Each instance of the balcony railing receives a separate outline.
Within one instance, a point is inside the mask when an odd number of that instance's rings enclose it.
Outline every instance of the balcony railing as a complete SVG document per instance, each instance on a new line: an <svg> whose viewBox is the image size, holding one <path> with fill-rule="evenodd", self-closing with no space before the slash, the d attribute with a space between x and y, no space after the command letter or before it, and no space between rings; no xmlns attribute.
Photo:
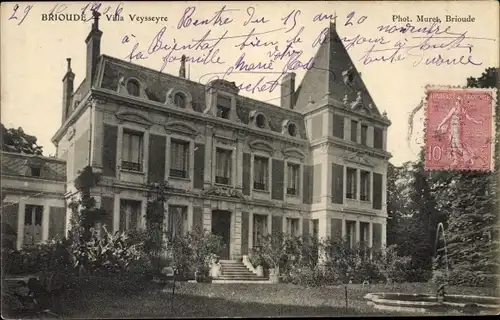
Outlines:
<svg viewBox="0 0 500 320"><path fill-rule="evenodd" d="M254 181L254 186L253 184L254 189L259 190L266 190L266 184L264 183Z"/></svg>
<svg viewBox="0 0 500 320"><path fill-rule="evenodd" d="M230 180L229 177L216 176L215 178L215 182L219 184L229 185L230 183L229 184Z"/></svg>
<svg viewBox="0 0 500 320"><path fill-rule="evenodd" d="M346 194L346 198L351 199L356 199L356 194L354 193L347 192Z"/></svg>
<svg viewBox="0 0 500 320"><path fill-rule="evenodd" d="M360 196L360 200L363 201L369 201L369 196L364 194L361 194Z"/></svg>
<svg viewBox="0 0 500 320"><path fill-rule="evenodd" d="M287 194L290 195L297 195L297 189L293 188L287 188Z"/></svg>
<svg viewBox="0 0 500 320"><path fill-rule="evenodd" d="M170 169L169 173L170 177L185 178L187 178L187 171L185 170L174 169Z"/></svg>
<svg viewBox="0 0 500 320"><path fill-rule="evenodd" d="M140 172L141 170L141 165L140 163L136 163L127 161L122 161L122 169L134 171L136 171Z"/></svg>

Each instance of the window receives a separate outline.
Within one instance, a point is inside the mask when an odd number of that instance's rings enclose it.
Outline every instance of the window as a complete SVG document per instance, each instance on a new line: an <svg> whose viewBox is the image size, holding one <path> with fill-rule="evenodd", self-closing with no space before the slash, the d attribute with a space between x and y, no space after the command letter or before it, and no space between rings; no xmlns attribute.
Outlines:
<svg viewBox="0 0 500 320"><path fill-rule="evenodd" d="M351 168L347 168L346 185L347 183L346 194L346 198L352 199L356 199L357 188L356 169Z"/></svg>
<svg viewBox="0 0 500 320"><path fill-rule="evenodd" d="M346 237L348 248L352 249L355 247L356 241L356 222L354 221L346 221Z"/></svg>
<svg viewBox="0 0 500 320"><path fill-rule="evenodd" d="M262 245L262 238L267 235L268 231L267 216L265 215L254 214L253 217L253 247L258 247Z"/></svg>
<svg viewBox="0 0 500 320"><path fill-rule="evenodd" d="M123 135L122 164L122 168L127 170L138 171L142 171L142 153L143 149L142 142L142 133L135 132L131 131L125 131L124 129Z"/></svg>
<svg viewBox="0 0 500 320"><path fill-rule="evenodd" d="M267 190L268 176L268 159L263 157L255 157L254 160L254 189L261 190Z"/></svg>
<svg viewBox="0 0 500 320"><path fill-rule="evenodd" d="M361 186L360 191L360 200L365 201L370 201L370 172L365 171L361 171L360 174L360 182Z"/></svg>
<svg viewBox="0 0 500 320"><path fill-rule="evenodd" d="M231 179L231 173L232 151L218 148L216 150L216 173L215 182L221 184L230 185Z"/></svg>
<svg viewBox="0 0 500 320"><path fill-rule="evenodd" d="M299 187L299 185L300 165L296 164L288 163L287 166L287 194L290 195L298 195Z"/></svg>
<svg viewBox="0 0 500 320"><path fill-rule="evenodd" d="M362 125L361 128L361 144L367 146L367 136L368 126L366 125Z"/></svg>
<svg viewBox="0 0 500 320"><path fill-rule="evenodd" d="M290 136L296 136L297 133L297 129L295 124L291 123L288 126L288 132Z"/></svg>
<svg viewBox="0 0 500 320"><path fill-rule="evenodd" d="M180 93L176 93L174 96L174 104L179 107L181 108L185 108L186 104L186 98L184 94Z"/></svg>
<svg viewBox="0 0 500 320"><path fill-rule="evenodd" d="M265 116L262 114L258 114L256 118L256 123L257 127L262 128L266 127L265 126Z"/></svg>
<svg viewBox="0 0 500 320"><path fill-rule="evenodd" d="M287 218L286 221L287 234L291 235L292 236L299 236L299 219Z"/></svg>
<svg viewBox="0 0 500 320"><path fill-rule="evenodd" d="M171 161L170 176L173 177L183 178L187 178L189 158L189 142L173 140L171 142Z"/></svg>
<svg viewBox="0 0 500 320"><path fill-rule="evenodd" d="M383 130L380 128L375 127L374 130L374 148L381 149L383 149Z"/></svg>
<svg viewBox="0 0 500 320"><path fill-rule="evenodd" d="M176 237L186 235L188 231L187 214L187 206L180 206L170 205L168 211L168 231L167 236L170 240Z"/></svg>
<svg viewBox="0 0 500 320"><path fill-rule="evenodd" d="M131 200L125 200L121 199L120 202L120 219L119 223L121 231L136 230L140 228L141 222L141 201Z"/></svg>
<svg viewBox="0 0 500 320"><path fill-rule="evenodd" d="M33 166L31 167L30 168L30 176L35 177L40 177L41 175L41 169L42 168Z"/></svg>
<svg viewBox="0 0 500 320"><path fill-rule="evenodd" d="M223 118L225 119L229 119L229 115L231 108L231 98L226 96L218 95L217 98L217 117Z"/></svg>
<svg viewBox="0 0 500 320"><path fill-rule="evenodd" d="M130 95L135 96L140 96L140 86L138 81L134 79L132 79L127 82L127 91Z"/></svg>
<svg viewBox="0 0 500 320"><path fill-rule="evenodd" d="M344 139L344 117L340 115L334 114L333 119L333 136L339 138Z"/></svg>
<svg viewBox="0 0 500 320"><path fill-rule="evenodd" d="M31 245L36 244L42 242L42 234L43 206L35 205L25 205L24 236L24 240L23 245Z"/></svg>
<svg viewBox="0 0 500 320"><path fill-rule="evenodd" d="M357 132L358 122L359 121L351 120L351 141L356 142L357 142Z"/></svg>

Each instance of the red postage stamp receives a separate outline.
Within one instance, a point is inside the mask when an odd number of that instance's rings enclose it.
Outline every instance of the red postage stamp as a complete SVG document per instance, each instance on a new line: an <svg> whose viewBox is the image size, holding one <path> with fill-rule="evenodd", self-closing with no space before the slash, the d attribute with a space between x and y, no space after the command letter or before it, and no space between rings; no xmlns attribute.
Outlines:
<svg viewBox="0 0 500 320"><path fill-rule="evenodd" d="M428 86L426 94L426 103L425 170L460 170L493 171L494 142L494 103L496 103L496 91L491 89L434 87Z"/></svg>

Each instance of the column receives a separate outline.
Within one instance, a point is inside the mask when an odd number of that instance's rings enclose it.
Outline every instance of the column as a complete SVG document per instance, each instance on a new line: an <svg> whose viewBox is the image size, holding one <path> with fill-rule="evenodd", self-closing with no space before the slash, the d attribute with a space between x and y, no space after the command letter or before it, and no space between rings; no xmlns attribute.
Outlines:
<svg viewBox="0 0 500 320"><path fill-rule="evenodd" d="M356 243L357 245L360 241L360 221L358 220L356 220L356 225L355 223L356 230L355 235Z"/></svg>
<svg viewBox="0 0 500 320"><path fill-rule="evenodd" d="M237 208L236 212L233 212L232 216L234 217L234 228L231 229L235 231L231 234L231 242L233 243L231 252L231 256L233 259L237 258L241 258L241 227L242 217L241 208Z"/></svg>
<svg viewBox="0 0 500 320"><path fill-rule="evenodd" d="M282 230L283 234L287 234L287 226L288 228L287 219L288 217L287 216L283 216L282 219Z"/></svg>
<svg viewBox="0 0 500 320"><path fill-rule="evenodd" d="M267 227L268 233L267 233L268 235L272 233L272 214L269 213L267 216Z"/></svg>
<svg viewBox="0 0 500 320"><path fill-rule="evenodd" d="M211 222L212 224L211 218L212 210L210 204L210 202L208 202L208 206L206 206L207 204L205 203L203 210L204 215L203 220L203 225L205 230L207 231L211 231Z"/></svg>
<svg viewBox="0 0 500 320"><path fill-rule="evenodd" d="M167 135L166 138L166 145L165 154L166 152L165 159L165 174L164 181L169 181L170 167L171 148L171 139L169 135ZM205 171L206 173L206 168Z"/></svg>
<svg viewBox="0 0 500 320"><path fill-rule="evenodd" d="M248 247L249 245L248 252L250 253L253 247L253 223L254 225L253 218L253 212L250 211L249 214L249 228L248 233L249 231L248 240Z"/></svg>
<svg viewBox="0 0 500 320"><path fill-rule="evenodd" d="M373 222L369 222L369 246L370 248L373 247Z"/></svg>
<svg viewBox="0 0 500 320"><path fill-rule="evenodd" d="M342 218L342 239L345 239L347 232L347 226L346 224L347 222L345 218Z"/></svg>
<svg viewBox="0 0 500 320"><path fill-rule="evenodd" d="M22 247L24 239L24 235L25 211L25 204L23 200L19 201L18 212L18 218L17 239L17 250L20 250Z"/></svg>
<svg viewBox="0 0 500 320"><path fill-rule="evenodd" d="M50 209L49 205L45 205L43 206L42 221L42 241L44 241L48 240L49 234L49 229L50 213Z"/></svg>
<svg viewBox="0 0 500 320"><path fill-rule="evenodd" d="M120 222L120 197L118 196L114 196L113 215L113 228L112 232L117 232L115 231L119 230ZM145 219L145 218L146 217L142 218ZM112 230L107 230L110 231Z"/></svg>
<svg viewBox="0 0 500 320"><path fill-rule="evenodd" d="M146 184L148 183L148 179L149 153L149 133L150 132L146 131L143 136L144 143L143 152L142 166L142 170L144 174L144 183Z"/></svg>
<svg viewBox="0 0 500 320"><path fill-rule="evenodd" d="M386 245L386 227L387 225L385 221L383 224L382 222L382 239L381 237L382 248L385 249Z"/></svg>
<svg viewBox="0 0 500 320"><path fill-rule="evenodd" d="M192 231L193 227L193 207L192 203L190 203L188 204L187 213L187 218L188 230L191 231Z"/></svg>
<svg viewBox="0 0 500 320"><path fill-rule="evenodd" d="M122 159L123 131L123 126L119 124L118 128L117 145L116 155L117 159L116 160L117 167L116 174L116 180L120 180L121 167L122 163Z"/></svg>
<svg viewBox="0 0 500 320"><path fill-rule="evenodd" d="M102 168L102 149L104 132L103 129L103 112L99 110L96 105L93 109L92 122L93 120L92 126L91 139L92 147L92 151L90 156L92 165L94 167Z"/></svg>
<svg viewBox="0 0 500 320"><path fill-rule="evenodd" d="M188 177L190 180L190 187L191 189L194 188L194 155L195 141L194 139L190 141L189 146L189 162L188 173Z"/></svg>
<svg viewBox="0 0 500 320"><path fill-rule="evenodd" d="M301 216L299 219L299 236L301 236L302 238L303 234L303 219ZM329 219L328 219L328 220L332 221Z"/></svg>
<svg viewBox="0 0 500 320"><path fill-rule="evenodd" d="M235 165L232 167L235 168L236 175L235 184L236 188L242 188L243 172L243 142L238 137L236 144Z"/></svg>
<svg viewBox="0 0 500 320"><path fill-rule="evenodd" d="M361 187L360 185L361 179L360 181L361 170L357 168L356 171L356 195L355 199L359 201L360 199L360 191Z"/></svg>
<svg viewBox="0 0 500 320"><path fill-rule="evenodd" d="M212 181L212 161L213 145L213 141L212 126L207 126L206 129L206 139L205 150L206 154L204 160L205 160L204 171L204 182L207 183L211 183Z"/></svg>

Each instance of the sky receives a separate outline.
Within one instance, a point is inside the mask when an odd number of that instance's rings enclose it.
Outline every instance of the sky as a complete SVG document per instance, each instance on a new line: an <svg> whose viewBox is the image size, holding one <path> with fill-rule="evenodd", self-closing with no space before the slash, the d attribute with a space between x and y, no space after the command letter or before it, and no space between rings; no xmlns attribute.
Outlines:
<svg viewBox="0 0 500 320"><path fill-rule="evenodd" d="M391 162L396 165L416 159L419 148L423 145L424 109L415 114L412 138L407 140L409 115L425 95L425 85L440 85L463 86L469 76L480 76L486 67L499 67L499 7L496 1L377 2L277 2L145 2L82 2L2 3L1 18L1 121L7 127L22 127L26 133L36 136L46 155L56 154L51 140L61 123L62 95L62 79L66 71L66 59L71 57L76 89L84 78L86 53L85 39L91 29L91 22L73 21L47 21L49 13L80 15L83 11L87 20L91 17L90 7L100 4L99 11L103 14L98 24L102 32L101 53L177 76L180 63L177 59L183 54L202 60L209 50L181 49L207 35L204 43L213 46L211 63L189 63L189 76L191 80L207 83L206 74L216 72L224 74L242 58L248 66L252 63L268 70L278 71L295 69L297 87L305 72L304 64L316 53L315 41L334 15L338 33L342 37L355 66L360 73L378 109L386 112L392 123L388 132L388 150L393 155ZM255 90L241 90L241 95L279 105L279 87L272 92ZM286 59L270 61L271 52L283 52L290 42L295 52L301 52L299 65L286 63ZM263 74L233 73L224 77L238 85L256 84ZM154 40L162 28L164 32L159 42ZM446 20L447 16L465 20L461 22ZM272 80L272 75L266 74L267 80ZM210 24L195 23L205 20Z"/></svg>

